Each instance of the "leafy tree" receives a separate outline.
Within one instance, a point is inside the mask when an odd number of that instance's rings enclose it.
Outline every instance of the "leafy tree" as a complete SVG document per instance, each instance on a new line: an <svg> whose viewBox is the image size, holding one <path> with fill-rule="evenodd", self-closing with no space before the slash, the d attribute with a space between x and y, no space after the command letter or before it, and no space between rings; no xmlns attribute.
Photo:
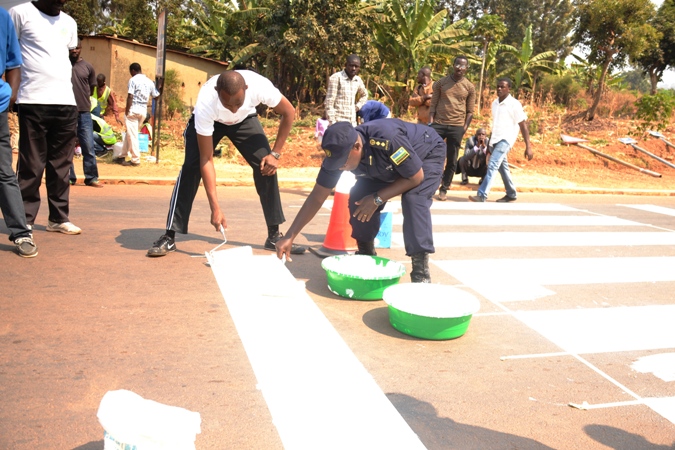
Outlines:
<svg viewBox="0 0 675 450"><path fill-rule="evenodd" d="M467 18L475 22L485 15L498 15L507 27L507 33L502 41L507 44L518 45L524 40L527 25L532 24L532 36L534 53L539 53L551 50L557 52L559 57L563 58L570 53L571 49L569 35L573 27L574 20L572 0L441 0L441 4L448 12L451 18Z"/></svg>
<svg viewBox="0 0 675 450"><path fill-rule="evenodd" d="M98 18L102 16L101 11L101 6L98 0L83 0L77 1L67 2L64 6L63 10L72 17L76 21L78 28L78 34L83 35L88 35L96 33L100 28L101 20Z"/></svg>
<svg viewBox="0 0 675 450"><path fill-rule="evenodd" d="M585 0L578 5L577 15L578 19L574 34L574 42L579 45L589 50L588 61L593 64L598 64L602 69L593 103L586 114L586 120L593 120L604 89L605 79L610 68L623 66L628 56L638 58L648 46L648 40L656 38L656 31L649 23L654 12L654 8L650 0Z"/></svg>
<svg viewBox="0 0 675 450"><path fill-rule="evenodd" d="M650 91L650 81L643 71L639 70L631 70L622 74L623 83L626 84L629 89L637 91L642 93L646 93Z"/></svg>
<svg viewBox="0 0 675 450"><path fill-rule="evenodd" d="M508 32L504 39L505 43L516 46L525 40L529 27L533 52L537 54L549 51L555 51L559 57L564 59L571 51L569 35L574 25L573 8L570 0L499 0L496 12L502 16Z"/></svg>
<svg viewBox="0 0 675 450"><path fill-rule="evenodd" d="M482 107L482 94L484 87L483 80L487 61L491 44L499 42L506 35L507 31L506 27L497 15L484 15L474 23L473 33L476 38L482 41L482 50L481 67L478 88L478 95L477 102L479 109Z"/></svg>
<svg viewBox="0 0 675 450"><path fill-rule="evenodd" d="M661 5L657 13L651 21L651 25L654 27L658 34L657 39L649 41L649 46L640 56L635 59L635 62L649 77L651 85L651 95L655 95L657 91L657 84L662 78L663 73L668 66L675 67L675 0L665 0Z"/></svg>

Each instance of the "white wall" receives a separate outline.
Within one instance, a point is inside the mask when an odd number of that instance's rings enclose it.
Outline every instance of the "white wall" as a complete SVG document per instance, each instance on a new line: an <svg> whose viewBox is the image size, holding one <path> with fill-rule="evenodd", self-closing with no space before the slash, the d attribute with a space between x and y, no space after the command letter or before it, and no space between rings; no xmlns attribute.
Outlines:
<svg viewBox="0 0 675 450"><path fill-rule="evenodd" d="M1 6L8 10L12 7L19 4L24 3L26 3L30 0L0 0L0 6Z"/></svg>

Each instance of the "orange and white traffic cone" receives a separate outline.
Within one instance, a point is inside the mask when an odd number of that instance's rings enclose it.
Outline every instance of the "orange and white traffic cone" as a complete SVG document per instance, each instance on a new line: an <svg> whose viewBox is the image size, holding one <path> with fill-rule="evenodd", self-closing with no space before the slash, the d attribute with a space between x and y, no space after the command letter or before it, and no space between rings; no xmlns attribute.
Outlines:
<svg viewBox="0 0 675 450"><path fill-rule="evenodd" d="M352 228L349 222L350 216L348 204L349 192L356 181L355 176L350 172L343 172L336 187L333 202L328 229L322 246L318 248L310 248L311 251L319 256L324 257L353 253L358 249L356 240L351 237Z"/></svg>

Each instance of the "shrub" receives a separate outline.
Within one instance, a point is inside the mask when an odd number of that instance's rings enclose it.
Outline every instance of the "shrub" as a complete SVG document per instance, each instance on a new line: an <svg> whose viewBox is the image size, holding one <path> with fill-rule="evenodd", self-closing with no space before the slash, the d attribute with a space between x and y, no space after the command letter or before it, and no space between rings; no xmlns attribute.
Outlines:
<svg viewBox="0 0 675 450"><path fill-rule="evenodd" d="M571 74L561 75L563 76L550 74L545 76L540 83L540 93L542 98L552 97L555 102L567 106L575 99L581 90L581 87Z"/></svg>
<svg viewBox="0 0 675 450"><path fill-rule="evenodd" d="M643 132L649 129L656 128L657 131L662 131L667 127L673 114L675 107L675 91L671 90L660 90L654 95L645 95L634 103L637 109L635 117L641 122L636 127L639 132Z"/></svg>
<svg viewBox="0 0 675 450"><path fill-rule="evenodd" d="M173 118L176 112L182 113L185 109L185 106L181 99L181 87L182 83L176 71L172 69L165 71L164 87L162 95L165 109L169 119Z"/></svg>

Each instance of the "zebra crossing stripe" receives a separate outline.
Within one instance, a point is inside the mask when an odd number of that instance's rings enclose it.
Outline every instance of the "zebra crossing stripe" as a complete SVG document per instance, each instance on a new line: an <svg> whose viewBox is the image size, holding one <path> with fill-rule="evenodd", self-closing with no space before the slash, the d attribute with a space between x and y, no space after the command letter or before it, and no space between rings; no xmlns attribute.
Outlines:
<svg viewBox="0 0 675 450"><path fill-rule="evenodd" d="M434 232L433 235L435 247L461 248L508 247L577 247L634 246L638 245L647 246L654 246L675 245L675 233L671 232ZM403 234L395 231L392 235L392 245L402 247L403 243Z"/></svg>
<svg viewBox="0 0 675 450"><path fill-rule="evenodd" d="M675 257L619 257L615 258L559 258L537 259L491 259L469 260L432 260L434 264L489 300L497 303L534 300L556 294L551 287L558 285L573 285L675 281ZM496 268L490 271L490 283L485 283L485 267Z"/></svg>
<svg viewBox="0 0 675 450"><path fill-rule="evenodd" d="M611 216L582 216L574 215L570 216L552 215L543 216L523 215L432 215L432 226L439 226L539 226L644 226L644 224ZM403 216L399 214L393 215L393 224L400 225L403 223Z"/></svg>
<svg viewBox="0 0 675 450"><path fill-rule="evenodd" d="M651 212L671 216L675 216L675 209L658 206L654 205L646 204L620 204L620 206Z"/></svg>
<svg viewBox="0 0 675 450"><path fill-rule="evenodd" d="M483 203L461 202L440 202L434 201L431 207L431 211L440 211L444 210L451 211L524 211L547 212L569 212L582 211L578 209L567 205L547 203L503 203L489 202Z"/></svg>

